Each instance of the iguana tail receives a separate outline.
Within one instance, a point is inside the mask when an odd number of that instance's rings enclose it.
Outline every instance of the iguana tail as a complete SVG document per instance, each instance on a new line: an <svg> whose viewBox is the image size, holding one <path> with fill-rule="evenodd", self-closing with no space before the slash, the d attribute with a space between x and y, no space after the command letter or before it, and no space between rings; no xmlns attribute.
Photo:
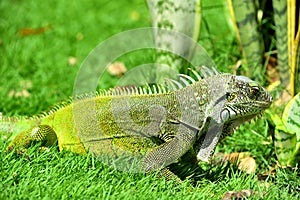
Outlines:
<svg viewBox="0 0 300 200"><path fill-rule="evenodd" d="M17 134L28 129L29 129L32 124L31 120L29 118L23 117L6 117L1 114L3 113L0 113L0 133L1 139L7 140L11 140Z"/></svg>

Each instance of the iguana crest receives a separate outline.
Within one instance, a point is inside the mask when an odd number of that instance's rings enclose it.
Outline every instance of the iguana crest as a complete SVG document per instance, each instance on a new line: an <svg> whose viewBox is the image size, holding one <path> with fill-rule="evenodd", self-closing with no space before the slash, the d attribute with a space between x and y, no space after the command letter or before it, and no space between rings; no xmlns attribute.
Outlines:
<svg viewBox="0 0 300 200"><path fill-rule="evenodd" d="M191 85L201 80L215 75L220 74L217 70L216 68L212 67L212 70L205 66L203 66L198 68L200 73L199 73L193 69L189 68L189 69L193 74L196 77L194 78L188 75L183 74L179 74L177 75L178 79L174 80L175 79L167 79L166 77L164 85L162 84L156 84L141 86L140 87L134 86L118 86L109 90L100 92L99 95L102 96L116 96L137 95L162 94L182 89L183 88Z"/></svg>

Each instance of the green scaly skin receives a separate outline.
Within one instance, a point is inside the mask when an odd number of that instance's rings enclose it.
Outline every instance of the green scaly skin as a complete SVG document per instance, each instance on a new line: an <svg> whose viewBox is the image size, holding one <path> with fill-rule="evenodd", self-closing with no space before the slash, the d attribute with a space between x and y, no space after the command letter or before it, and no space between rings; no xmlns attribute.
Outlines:
<svg viewBox="0 0 300 200"><path fill-rule="evenodd" d="M35 117L15 122L12 131L19 129L20 132L9 145L7 149L11 151L15 148L24 150L29 147L32 142L43 141L45 145L52 145L57 139L60 150L67 150L82 154L90 150L95 156L108 155L114 158L127 153L134 155L142 155L140 169L147 172L163 169L170 164L176 162L187 152L192 152L192 156L201 160L209 159L219 139L233 132L233 128L261 113L270 106L272 99L268 92L257 83L245 77L228 74L219 74L206 69L204 78L188 83L185 75L185 81L179 82L180 88L175 90L155 92L151 95L144 92L138 92L139 88L117 89L102 95L75 100L73 103L52 111L41 117ZM8 121L3 117L1 125ZM168 171L163 174L169 176ZM155 87L161 89L161 85Z"/></svg>

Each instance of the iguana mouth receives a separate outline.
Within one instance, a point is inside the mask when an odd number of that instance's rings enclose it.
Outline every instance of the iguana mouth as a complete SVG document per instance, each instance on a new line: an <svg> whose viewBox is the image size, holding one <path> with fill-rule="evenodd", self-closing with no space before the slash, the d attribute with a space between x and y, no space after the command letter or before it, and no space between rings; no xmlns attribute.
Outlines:
<svg viewBox="0 0 300 200"><path fill-rule="evenodd" d="M261 108L259 109L264 108L269 108L272 103L272 98L271 98L269 99L267 100L269 101L255 101L252 103L256 106L255 107Z"/></svg>
<svg viewBox="0 0 300 200"><path fill-rule="evenodd" d="M272 103L272 99L270 97L270 101L260 101L246 102L238 104L227 105L222 111L221 114L221 118L223 122L230 121L240 120L244 119L248 120L260 114L264 110L270 107L271 103Z"/></svg>
<svg viewBox="0 0 300 200"><path fill-rule="evenodd" d="M233 121L234 123L233 123L235 127L241 124L241 123L248 122L252 120L255 120L255 117L261 115L261 113L256 113L258 114L253 114L243 117L242 117L238 119ZM238 123L237 125L236 123L237 121Z"/></svg>

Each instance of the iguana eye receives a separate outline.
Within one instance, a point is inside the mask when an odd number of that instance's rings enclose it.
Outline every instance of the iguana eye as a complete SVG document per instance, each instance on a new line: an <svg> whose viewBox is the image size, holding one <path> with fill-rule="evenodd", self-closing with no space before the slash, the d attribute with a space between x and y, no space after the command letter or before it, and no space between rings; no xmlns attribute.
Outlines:
<svg viewBox="0 0 300 200"><path fill-rule="evenodd" d="M251 99L255 99L258 95L260 92L260 88L257 86L253 86L249 88L249 96Z"/></svg>
<svg viewBox="0 0 300 200"><path fill-rule="evenodd" d="M233 101L236 97L237 96L236 93L231 93L227 92L226 94L226 98L228 102L229 102Z"/></svg>
<svg viewBox="0 0 300 200"><path fill-rule="evenodd" d="M260 89L259 85L255 82L251 83L249 83L249 92L253 95L254 95L258 93L259 93Z"/></svg>

